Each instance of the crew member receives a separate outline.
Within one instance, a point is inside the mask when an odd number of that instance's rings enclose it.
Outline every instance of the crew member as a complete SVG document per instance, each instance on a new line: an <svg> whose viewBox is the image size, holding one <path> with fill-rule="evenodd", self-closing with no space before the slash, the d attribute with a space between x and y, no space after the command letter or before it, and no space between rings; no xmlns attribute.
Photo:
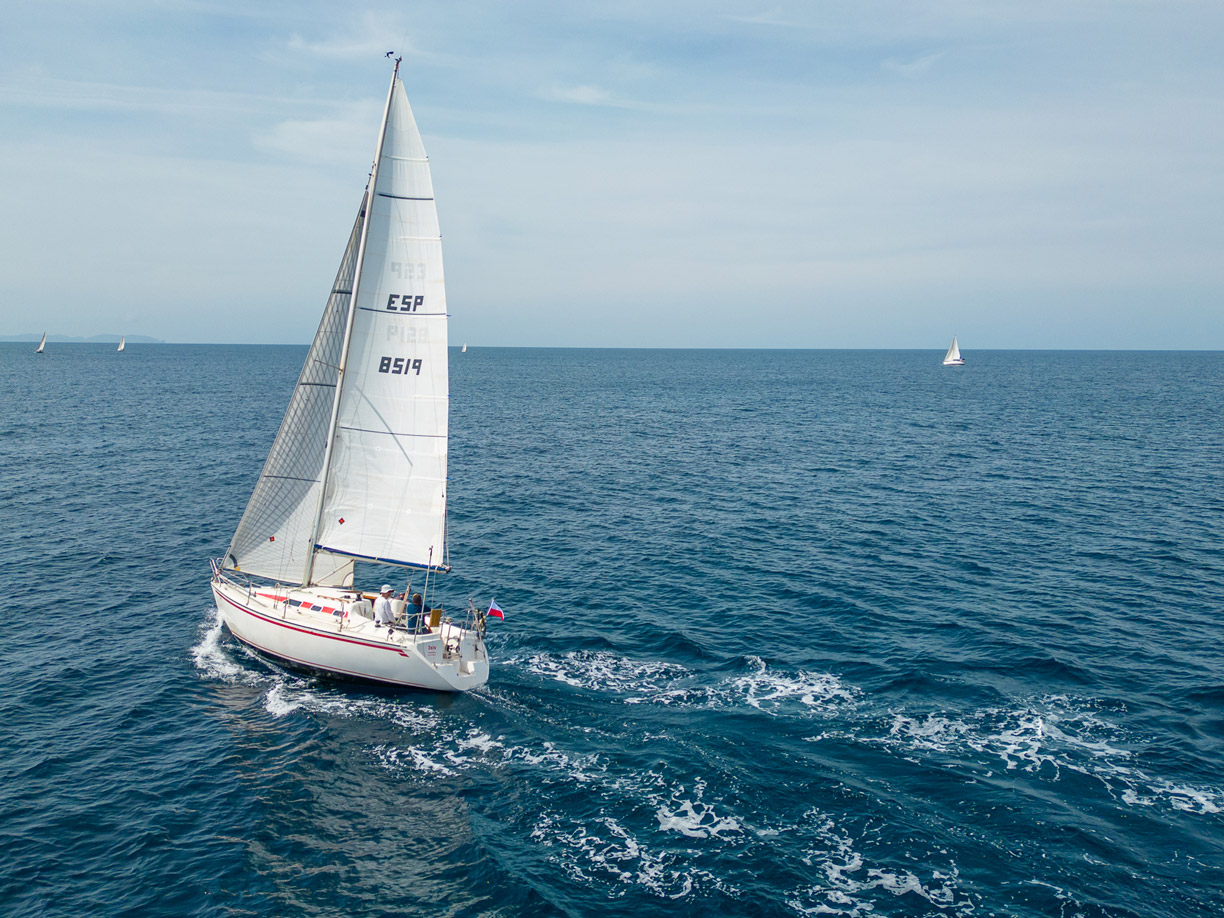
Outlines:
<svg viewBox="0 0 1224 918"><path fill-rule="evenodd" d="M380 595L374 604L374 613L376 624L381 625L392 625L394 621L394 615L391 603L393 592L393 588L385 583L380 590Z"/></svg>

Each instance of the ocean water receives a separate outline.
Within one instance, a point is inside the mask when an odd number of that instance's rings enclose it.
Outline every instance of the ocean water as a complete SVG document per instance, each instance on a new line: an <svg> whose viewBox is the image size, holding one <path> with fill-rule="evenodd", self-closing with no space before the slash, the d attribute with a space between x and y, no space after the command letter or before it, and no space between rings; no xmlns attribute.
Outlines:
<svg viewBox="0 0 1224 918"><path fill-rule="evenodd" d="M942 369L939 352L549 350L472 348L452 355L451 605L496 597L507 618L490 626L491 682L464 697L384 691L290 673L240 647L219 624L208 587L208 559L222 553L243 509L303 359L305 347L54 345L39 359L26 344L0 345L0 575L8 605L0 665L0 912L7 916L265 915L560 916L1209 916L1224 913L1224 353L967 352L966 368Z"/></svg>

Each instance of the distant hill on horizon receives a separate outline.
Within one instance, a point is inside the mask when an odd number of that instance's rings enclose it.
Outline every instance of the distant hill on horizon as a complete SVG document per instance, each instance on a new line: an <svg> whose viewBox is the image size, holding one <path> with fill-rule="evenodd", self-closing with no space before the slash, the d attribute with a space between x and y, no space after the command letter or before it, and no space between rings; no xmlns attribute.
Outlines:
<svg viewBox="0 0 1224 918"><path fill-rule="evenodd" d="M47 334L48 343L84 343L117 344L123 336L117 334L111 335L107 334L88 337L82 337L53 334ZM0 342L24 342L37 343L42 337L41 333L29 334L0 336ZM151 343L162 344L167 342L152 337L136 335L126 335L126 343Z"/></svg>

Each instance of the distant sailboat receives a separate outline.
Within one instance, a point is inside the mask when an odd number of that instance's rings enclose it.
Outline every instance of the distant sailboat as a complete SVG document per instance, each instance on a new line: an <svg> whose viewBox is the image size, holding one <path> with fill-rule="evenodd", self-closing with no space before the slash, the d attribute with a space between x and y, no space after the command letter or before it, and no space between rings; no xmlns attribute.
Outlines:
<svg viewBox="0 0 1224 918"><path fill-rule="evenodd" d="M965 360L961 355L956 337L954 336L953 342L947 352L943 361L943 366L961 366L965 365Z"/></svg>
<svg viewBox="0 0 1224 918"><path fill-rule="evenodd" d="M125 336L121 336L121 340L116 351L120 352L124 351L125 347Z"/></svg>
<svg viewBox="0 0 1224 918"><path fill-rule="evenodd" d="M36 353L41 354L43 353L45 348L47 336L45 331L41 340L36 350Z"/></svg>
<svg viewBox="0 0 1224 918"><path fill-rule="evenodd" d="M467 349L467 347L466 343L464 344L463 344L461 349L461 353L466 353Z"/></svg>

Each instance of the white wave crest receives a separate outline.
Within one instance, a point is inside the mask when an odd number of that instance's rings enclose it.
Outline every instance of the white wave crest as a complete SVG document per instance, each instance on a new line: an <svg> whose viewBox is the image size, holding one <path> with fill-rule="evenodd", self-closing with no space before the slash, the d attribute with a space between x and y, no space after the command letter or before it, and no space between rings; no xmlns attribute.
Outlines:
<svg viewBox="0 0 1224 918"><path fill-rule="evenodd" d="M1119 798L1129 806L1155 806L1166 805L1181 811L1199 815L1218 814L1224 811L1224 794L1219 789L1198 787L1185 784L1176 784L1166 781L1152 782L1145 792L1133 785L1125 787Z"/></svg>
<svg viewBox="0 0 1224 918"><path fill-rule="evenodd" d="M684 855L671 852L654 852L612 816L602 816L593 820L567 820L545 813L537 821L531 833L533 839L550 851L549 859L556 864L572 879L585 885L603 885L609 898L623 897L631 886L636 885L659 897L679 900L690 896L696 889L721 891L730 894L735 893L727 884L709 872L692 866Z"/></svg>
<svg viewBox="0 0 1224 918"><path fill-rule="evenodd" d="M682 799L676 801L677 794L673 794L673 798L668 805L659 806L656 815L661 830L678 832L690 838L718 838L723 833L733 834L742 832L741 824L734 818L717 816L713 807L702 800L705 787L704 782L698 782L694 792L696 800Z"/></svg>
<svg viewBox="0 0 1224 918"><path fill-rule="evenodd" d="M373 753L381 766L392 772L398 772L406 770L436 776L453 776L457 773L455 769L431 754L431 750L410 746L396 746L380 745L373 748Z"/></svg>
<svg viewBox="0 0 1224 918"><path fill-rule="evenodd" d="M805 823L789 828L790 833L808 836L802 861L822 874L822 881L791 892L787 903L802 915L840 915L855 918L875 914L880 899L872 891L880 890L896 897L909 894L925 900L945 914L969 916L975 912L975 904L969 895L958 890L958 869L952 863L946 871L933 870L927 882L909 870L892 870L869 866L868 858L855 848L854 839L825 814L813 809L804 814Z"/></svg>
<svg viewBox="0 0 1224 918"><path fill-rule="evenodd" d="M1098 780L1113 798L1128 806L1155 806L1200 815L1217 815L1224 811L1224 790L1211 786L1199 786L1150 774L1137 765L1139 756L1125 747L1123 730L1063 695L1043 697L1035 704L1013 709L994 707L959 716L946 713L915 715L894 712L886 738L857 737L864 742L878 742L905 755L929 753L966 760L966 765L989 770L994 762L1001 763L1005 771L1027 773L1044 780L1059 781L1064 771L1081 774Z"/></svg>
<svg viewBox="0 0 1224 918"><path fill-rule="evenodd" d="M625 704L644 704L713 709L728 709L744 705L771 715L801 712L825 712L857 702L861 693L856 689L846 686L833 674L772 670L758 657L749 658L753 672L723 678L712 684L703 684L701 675L671 662L633 660L608 651L590 652L582 651L556 655L542 653L532 655L524 660L509 660L507 664L520 663L528 671L583 690L625 694Z"/></svg>
<svg viewBox="0 0 1224 918"><path fill-rule="evenodd" d="M1025 707L1020 709L986 708L966 717L941 714L917 716L894 712L889 737L909 750L926 750L954 754L958 751L971 750L1000 760L1006 770L1039 771L1045 767L1057 778L1062 768L1088 774L1087 763L1093 760L1124 760L1132 754L1100 736L1113 733L1115 728L1090 713L1059 707L1041 708Z"/></svg>
<svg viewBox="0 0 1224 918"><path fill-rule="evenodd" d="M690 838L718 837L721 832L740 832L740 823L732 818L717 818L710 807L699 804L700 812L695 807L694 802L682 801L679 809L674 811L662 806L656 814L661 829L665 831L676 831Z"/></svg>
<svg viewBox="0 0 1224 918"><path fill-rule="evenodd" d="M517 760L537 768L541 768L565 782L590 783L600 779L605 771L597 754L592 754L572 756L562 751L552 742L544 742L537 749L521 746L508 747L504 751L504 757L507 762Z"/></svg>
<svg viewBox="0 0 1224 918"><path fill-rule="evenodd" d="M281 718L302 707L303 703L300 699L291 697L284 683L278 682L264 695L264 708L276 718Z"/></svg>
<svg viewBox="0 0 1224 918"><path fill-rule="evenodd" d="M192 649L192 655L196 668L206 677L228 682L246 681L246 670L235 662L221 646L222 620L220 612L213 608L213 620L204 627L201 638Z"/></svg>
<svg viewBox="0 0 1224 918"><path fill-rule="evenodd" d="M804 708L823 710L855 702L858 694L854 689L845 687L837 677L827 673L789 673L768 669L763 661L753 660L759 666L756 672L734 678L728 683L731 693L742 697L747 704L764 712L774 714L785 711L796 703Z"/></svg>
<svg viewBox="0 0 1224 918"><path fill-rule="evenodd" d="M745 705L772 716L792 714L827 714L858 702L860 694L858 690L844 685L836 676L827 673L791 672L769 669L761 660L753 658L751 662L758 668L754 672L728 677L713 685L679 685L627 698L626 703L643 703L703 708L708 710L731 709Z"/></svg>
<svg viewBox="0 0 1224 918"><path fill-rule="evenodd" d="M668 683L688 675L688 671L679 665L657 661L637 661L606 651L593 652L577 651L558 656L541 653L529 657L524 664L527 671L578 688L594 691L610 691L614 692L639 691L661 682Z"/></svg>

